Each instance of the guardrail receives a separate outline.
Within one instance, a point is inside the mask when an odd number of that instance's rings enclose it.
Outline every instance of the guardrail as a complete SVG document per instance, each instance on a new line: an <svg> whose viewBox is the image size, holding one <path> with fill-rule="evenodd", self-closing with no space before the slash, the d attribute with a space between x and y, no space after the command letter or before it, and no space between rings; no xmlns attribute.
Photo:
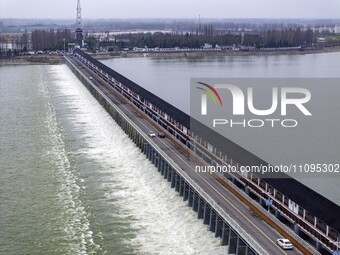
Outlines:
<svg viewBox="0 0 340 255"><path fill-rule="evenodd" d="M258 203L252 199L247 195L244 195L244 198L250 203L254 206L278 225L285 231L294 238L300 243L304 245L309 251L315 255L321 255L321 253L320 253L313 248L309 243L304 240L299 236L291 229L286 225L277 219L276 217L266 210ZM240 193L244 193L244 191L220 173L217 173L218 176L229 185L239 192ZM271 206L275 208L277 207L273 206Z"/></svg>

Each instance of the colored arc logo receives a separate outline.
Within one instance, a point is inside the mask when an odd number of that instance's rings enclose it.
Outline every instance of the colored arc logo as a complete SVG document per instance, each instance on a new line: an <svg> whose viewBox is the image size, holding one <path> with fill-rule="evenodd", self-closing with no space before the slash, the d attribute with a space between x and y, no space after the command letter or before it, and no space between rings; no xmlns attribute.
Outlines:
<svg viewBox="0 0 340 255"><path fill-rule="evenodd" d="M215 96L216 96L221 106L222 106L222 101L220 96L216 90L211 85L201 82L197 82L197 83L202 85L208 88L208 89L203 88L199 87L196 87L196 88L201 90L205 92L206 94L210 96L210 97L213 101L216 106L216 102L217 103Z"/></svg>

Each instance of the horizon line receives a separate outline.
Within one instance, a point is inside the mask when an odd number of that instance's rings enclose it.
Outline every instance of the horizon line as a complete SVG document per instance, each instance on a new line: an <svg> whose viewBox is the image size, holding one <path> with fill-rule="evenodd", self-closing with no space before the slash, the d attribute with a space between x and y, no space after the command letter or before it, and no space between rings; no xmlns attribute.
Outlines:
<svg viewBox="0 0 340 255"><path fill-rule="evenodd" d="M199 19L204 20L322 20L326 21L331 20L340 20L340 16L339 18L286 18L264 18L258 17L240 18L234 17L230 18L215 18L211 17L202 18L202 17ZM128 18L84 18L83 21L86 20L197 20L197 18L191 17L168 17L156 18L158 17L150 18L130 18L126 17ZM53 20L64 20L64 21L72 20L75 18L25 18L7 17L3 18L3 16L0 20Z"/></svg>

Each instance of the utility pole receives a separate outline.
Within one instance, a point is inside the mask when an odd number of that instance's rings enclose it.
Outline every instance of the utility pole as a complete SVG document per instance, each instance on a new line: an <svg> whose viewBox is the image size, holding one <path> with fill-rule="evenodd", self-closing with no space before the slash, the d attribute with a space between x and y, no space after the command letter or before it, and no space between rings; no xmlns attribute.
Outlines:
<svg viewBox="0 0 340 255"><path fill-rule="evenodd" d="M201 16L199 13L199 23L198 32L198 36L200 36L201 30Z"/></svg>

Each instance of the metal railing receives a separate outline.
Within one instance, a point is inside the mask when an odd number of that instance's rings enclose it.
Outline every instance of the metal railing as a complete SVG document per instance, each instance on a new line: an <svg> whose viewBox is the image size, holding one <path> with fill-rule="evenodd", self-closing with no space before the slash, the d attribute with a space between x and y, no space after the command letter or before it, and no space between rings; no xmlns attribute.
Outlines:
<svg viewBox="0 0 340 255"><path fill-rule="evenodd" d="M316 255L322 255L317 251L316 251L314 247L304 240L299 236L291 229L286 225L279 220L273 215L264 208L257 202L252 199L247 194L243 194L241 193L246 193L231 181L220 173L217 173L218 176L224 180L224 181L238 192L249 202L264 214L266 215L273 221L283 229L290 235L295 238L298 242L305 246L309 251ZM250 186L249 189L251 189ZM271 206L274 207L276 206Z"/></svg>

